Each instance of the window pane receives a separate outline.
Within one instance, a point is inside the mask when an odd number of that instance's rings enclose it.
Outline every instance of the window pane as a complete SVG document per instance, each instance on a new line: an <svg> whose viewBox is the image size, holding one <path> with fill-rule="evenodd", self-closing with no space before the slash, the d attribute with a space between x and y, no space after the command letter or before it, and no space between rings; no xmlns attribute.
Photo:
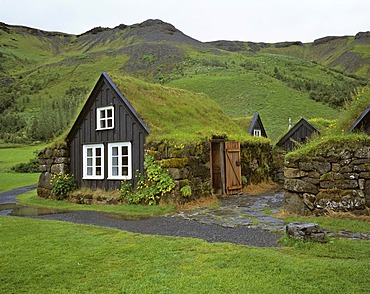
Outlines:
<svg viewBox="0 0 370 294"><path fill-rule="evenodd" d="M117 156L118 154L118 147L112 147L112 154L113 156Z"/></svg>
<svg viewBox="0 0 370 294"><path fill-rule="evenodd" d="M114 176L118 176L118 167L113 167L112 170L112 175Z"/></svg>
<svg viewBox="0 0 370 294"><path fill-rule="evenodd" d="M91 176L93 174L93 170L92 167L88 167L87 170L87 175Z"/></svg>
<svg viewBox="0 0 370 294"><path fill-rule="evenodd" d="M107 116L108 118L112 117L112 109L108 109L107 112Z"/></svg>
<svg viewBox="0 0 370 294"><path fill-rule="evenodd" d="M101 167L96 167L96 175L101 175Z"/></svg>
<svg viewBox="0 0 370 294"><path fill-rule="evenodd" d="M101 148L96 148L96 156L101 156Z"/></svg>
<svg viewBox="0 0 370 294"><path fill-rule="evenodd" d="M122 157L122 165L127 166L128 164L128 157Z"/></svg>
<svg viewBox="0 0 370 294"><path fill-rule="evenodd" d="M92 155L92 148L87 148L87 156L91 157Z"/></svg>
<svg viewBox="0 0 370 294"><path fill-rule="evenodd" d="M122 174L123 176L127 176L128 174L128 168L127 167L123 167L122 170Z"/></svg>
<svg viewBox="0 0 370 294"><path fill-rule="evenodd" d="M98 157L96 159L96 166L101 166L101 159L102 158Z"/></svg>
<svg viewBox="0 0 370 294"><path fill-rule="evenodd" d="M118 157L113 157L112 160L112 164L113 166L117 166L118 164Z"/></svg>
<svg viewBox="0 0 370 294"><path fill-rule="evenodd" d="M105 118L106 117L105 114L105 110L101 110L100 113L100 118Z"/></svg>
<svg viewBox="0 0 370 294"><path fill-rule="evenodd" d="M107 120L107 127L110 128L113 126L112 121L112 119L108 119L110 120Z"/></svg>
<svg viewBox="0 0 370 294"><path fill-rule="evenodd" d="M100 123L100 128L103 128L101 129L106 128L106 124L105 120L101 120Z"/></svg>
<svg viewBox="0 0 370 294"><path fill-rule="evenodd" d="M122 149L122 155L128 155L128 147L127 146L123 146Z"/></svg>
<svg viewBox="0 0 370 294"><path fill-rule="evenodd" d="M92 166L92 161L93 163L92 158L87 158L87 166L91 166L90 167Z"/></svg>

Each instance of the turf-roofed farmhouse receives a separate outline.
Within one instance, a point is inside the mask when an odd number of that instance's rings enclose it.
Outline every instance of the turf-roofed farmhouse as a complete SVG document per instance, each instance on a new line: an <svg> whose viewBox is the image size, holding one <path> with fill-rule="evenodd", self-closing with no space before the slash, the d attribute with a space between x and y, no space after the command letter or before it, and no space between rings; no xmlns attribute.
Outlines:
<svg viewBox="0 0 370 294"><path fill-rule="evenodd" d="M248 134L248 127L238 124L225 115L218 104L205 95L149 83L126 76L102 73L65 139L62 147L41 151L40 156L42 171L39 183L38 194L43 197L50 197L50 178L57 174L72 174L76 181L78 187L109 190L119 189L123 183L130 183L133 188L138 184L138 175L145 174L144 166L145 158L150 156L168 172L176 186L171 194L174 198L185 185L191 187L191 198L188 191L187 199L218 194L233 194L240 193L244 184L264 181L269 178L271 153L270 141L262 136L266 134L258 115L254 117L254 125L260 132L255 137Z"/></svg>
<svg viewBox="0 0 370 294"><path fill-rule="evenodd" d="M303 144L305 144L310 136L315 133L319 135L320 131L308 121L304 118L301 118L294 126L290 128L286 134L276 143L277 146L289 152Z"/></svg>
<svg viewBox="0 0 370 294"><path fill-rule="evenodd" d="M149 133L149 129L128 101L118 89L107 73L103 73L97 83L69 133L66 140L70 151L70 172L75 176L78 186L87 186L93 188L101 188L106 189L119 188L121 181L130 181L135 179L134 172L137 171L143 172L144 152L145 139Z"/></svg>

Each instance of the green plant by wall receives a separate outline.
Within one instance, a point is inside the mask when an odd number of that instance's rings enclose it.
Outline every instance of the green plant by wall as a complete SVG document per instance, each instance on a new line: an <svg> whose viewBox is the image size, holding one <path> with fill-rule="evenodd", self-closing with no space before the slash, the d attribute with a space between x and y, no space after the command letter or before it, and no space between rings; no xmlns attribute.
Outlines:
<svg viewBox="0 0 370 294"><path fill-rule="evenodd" d="M52 186L51 193L52 196L59 200L65 199L68 195L68 192L75 190L77 187L76 182L73 176L74 175L67 174L63 174L61 171L60 173L56 175L54 174L51 179L50 182Z"/></svg>
<svg viewBox="0 0 370 294"><path fill-rule="evenodd" d="M248 185L248 181L247 177L243 175L242 178L242 186L244 187Z"/></svg>
<svg viewBox="0 0 370 294"><path fill-rule="evenodd" d="M126 199L132 194L133 190L131 182L126 181L122 181L121 183L120 194L122 199Z"/></svg>
<svg viewBox="0 0 370 294"><path fill-rule="evenodd" d="M190 186L188 185L184 186L180 189L180 193L181 192L183 197L187 198L191 196L192 194L192 190Z"/></svg>
<svg viewBox="0 0 370 294"><path fill-rule="evenodd" d="M154 205L158 204L161 198L166 194L172 191L175 187L174 181L171 177L162 167L162 166L155 162L154 158L151 156L145 156L144 167L146 172L145 176L139 175L139 180L135 191L130 192L127 187L126 183L123 183L120 190L122 198L123 198L130 204L141 204Z"/></svg>

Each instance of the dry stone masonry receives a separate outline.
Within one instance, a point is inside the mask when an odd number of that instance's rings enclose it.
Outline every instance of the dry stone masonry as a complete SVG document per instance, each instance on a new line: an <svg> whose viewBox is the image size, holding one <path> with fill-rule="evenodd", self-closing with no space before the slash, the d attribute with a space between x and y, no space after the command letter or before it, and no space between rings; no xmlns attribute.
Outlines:
<svg viewBox="0 0 370 294"><path fill-rule="evenodd" d="M288 212L303 215L322 215L329 211L342 212L350 212L360 214L369 214L370 202L370 146L367 144L363 146L356 146L352 148L348 146L339 146L335 145L331 146L321 147L317 154L288 157L285 163L285 167L284 172L285 178L284 189L285 187L284 206Z"/></svg>
<svg viewBox="0 0 370 294"><path fill-rule="evenodd" d="M46 148L38 154L40 168L41 172L38 185L37 192L38 196L46 198L50 197L51 185L50 180L52 179L52 175L58 175L59 173L66 174L70 173L70 161L69 152L66 147L56 147L54 148Z"/></svg>

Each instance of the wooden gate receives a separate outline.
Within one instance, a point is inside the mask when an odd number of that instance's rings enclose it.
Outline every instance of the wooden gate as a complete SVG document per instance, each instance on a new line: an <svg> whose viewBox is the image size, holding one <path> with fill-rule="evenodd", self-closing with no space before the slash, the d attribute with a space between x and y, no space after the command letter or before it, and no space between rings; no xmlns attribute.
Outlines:
<svg viewBox="0 0 370 294"><path fill-rule="evenodd" d="M226 186L226 194L239 194L242 190L242 177L241 172L240 149L240 143L235 141L226 141L225 144L225 164Z"/></svg>
<svg viewBox="0 0 370 294"><path fill-rule="evenodd" d="M211 173L212 193L220 195L221 194L239 194L242 190L242 186L240 156L240 143L232 141L225 142L224 140L219 140L215 139L211 141Z"/></svg>

